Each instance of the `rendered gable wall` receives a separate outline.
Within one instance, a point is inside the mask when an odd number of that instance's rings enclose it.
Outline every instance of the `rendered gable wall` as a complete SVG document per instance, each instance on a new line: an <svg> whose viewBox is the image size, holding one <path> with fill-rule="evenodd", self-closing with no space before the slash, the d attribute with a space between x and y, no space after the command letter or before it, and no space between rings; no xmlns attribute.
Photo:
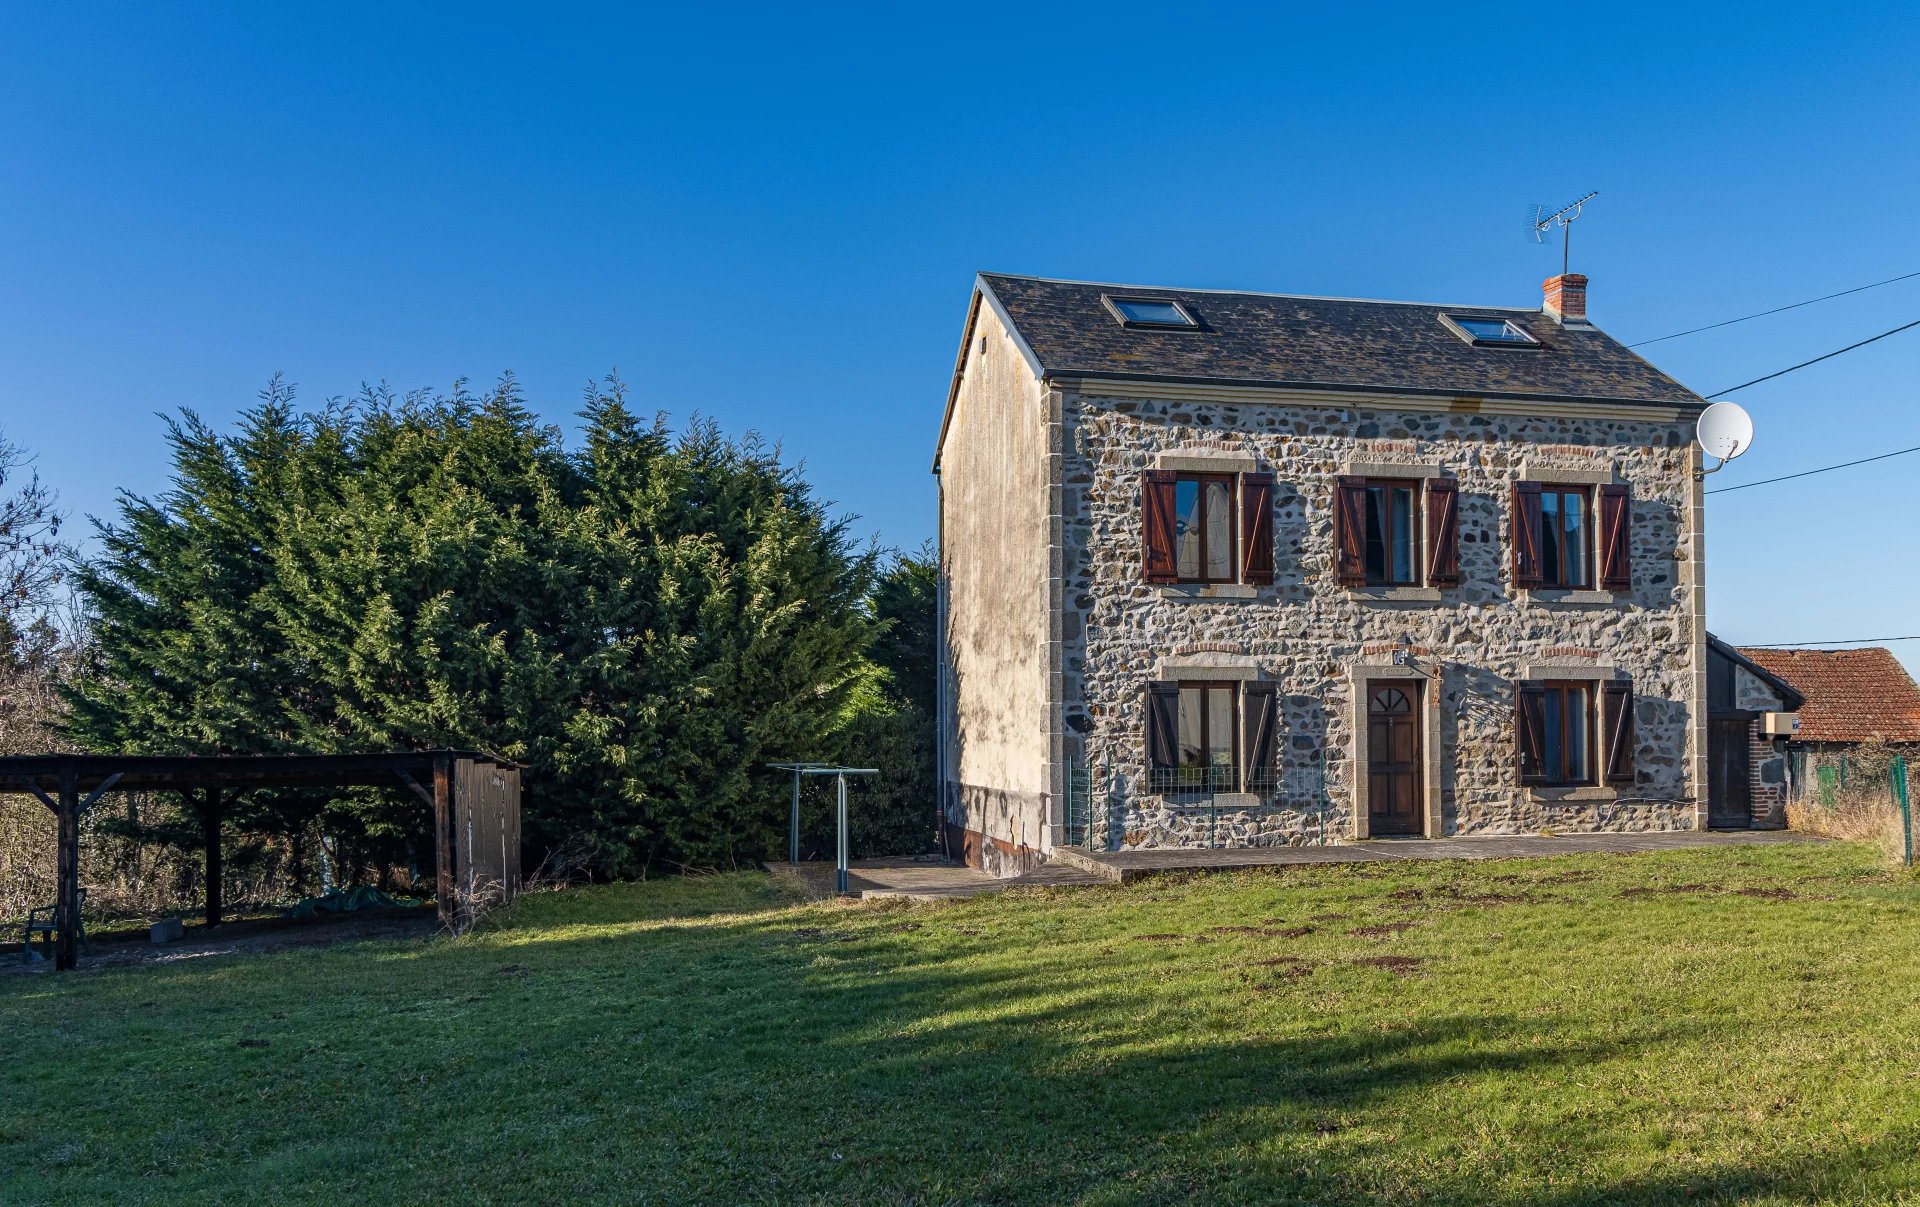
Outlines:
<svg viewBox="0 0 1920 1207"><path fill-rule="evenodd" d="M1054 739L1049 694L1055 608L1052 601L1050 492L1049 414L1056 397L1044 389L992 308L982 303L964 355L963 376L940 455L942 576L945 590L941 808L951 852L998 875L1016 874L1038 863L1047 841Z"/></svg>

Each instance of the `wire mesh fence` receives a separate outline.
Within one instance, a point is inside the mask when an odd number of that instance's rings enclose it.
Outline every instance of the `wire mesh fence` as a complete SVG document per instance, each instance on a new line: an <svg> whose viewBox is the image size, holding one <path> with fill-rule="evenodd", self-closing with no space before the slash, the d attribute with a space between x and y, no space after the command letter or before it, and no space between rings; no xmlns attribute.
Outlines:
<svg viewBox="0 0 1920 1207"><path fill-rule="evenodd" d="M1890 860L1910 869L1913 865L1915 845L1907 750L1878 744L1865 744L1838 750L1798 749L1790 757L1789 823L1796 828L1837 837L1876 842L1885 850Z"/></svg>
<svg viewBox="0 0 1920 1207"><path fill-rule="evenodd" d="M1243 774L1230 765L1196 765L1129 773L1078 759L1068 767L1062 839L1067 845L1094 850L1115 850L1125 846L1226 847L1263 846L1328 841L1331 807L1322 770L1317 766L1290 767L1281 773Z"/></svg>

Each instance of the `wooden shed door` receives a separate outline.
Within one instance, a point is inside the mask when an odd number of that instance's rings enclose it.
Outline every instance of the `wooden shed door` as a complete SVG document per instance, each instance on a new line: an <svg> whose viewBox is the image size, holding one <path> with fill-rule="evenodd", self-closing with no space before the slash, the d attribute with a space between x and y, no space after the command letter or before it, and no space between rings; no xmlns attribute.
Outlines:
<svg viewBox="0 0 1920 1207"><path fill-rule="evenodd" d="M1371 686L1368 693L1368 778L1369 833L1373 835L1417 835L1423 833L1424 812L1422 802L1418 728L1417 689L1411 682Z"/></svg>
<svg viewBox="0 0 1920 1207"><path fill-rule="evenodd" d="M1713 828L1748 828L1751 822L1749 720L1745 716L1734 718L1710 718L1709 759L1709 826Z"/></svg>

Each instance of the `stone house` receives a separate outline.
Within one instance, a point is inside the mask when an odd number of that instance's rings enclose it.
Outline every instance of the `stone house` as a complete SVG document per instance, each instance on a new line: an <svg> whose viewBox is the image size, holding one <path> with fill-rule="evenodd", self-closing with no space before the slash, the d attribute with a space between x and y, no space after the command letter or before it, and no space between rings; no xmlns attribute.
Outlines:
<svg viewBox="0 0 1920 1207"><path fill-rule="evenodd" d="M1377 837L1700 828L1708 823L1702 498L1692 424L1705 402L1586 321L1584 276L1550 278L1540 307L1455 306L1109 285L983 273L975 283L938 442L941 586L940 805L950 852L1001 874L1018 873L1067 843L1100 847L1333 843Z"/></svg>

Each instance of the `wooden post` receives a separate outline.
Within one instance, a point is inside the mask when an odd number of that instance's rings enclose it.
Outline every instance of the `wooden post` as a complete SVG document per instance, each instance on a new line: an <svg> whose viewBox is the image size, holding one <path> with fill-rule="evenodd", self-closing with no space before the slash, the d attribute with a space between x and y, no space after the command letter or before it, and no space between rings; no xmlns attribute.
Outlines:
<svg viewBox="0 0 1920 1207"><path fill-rule="evenodd" d="M433 799L435 818L436 885L438 913L441 923L451 928L455 921L453 886L453 835L452 831L453 791L450 758L438 754L433 760Z"/></svg>
<svg viewBox="0 0 1920 1207"><path fill-rule="evenodd" d="M224 807L221 788L207 788L204 793L201 815L206 876L205 922L208 927L217 927L222 921L222 886L224 871L222 835L222 817Z"/></svg>
<svg viewBox="0 0 1920 1207"><path fill-rule="evenodd" d="M71 970L77 967L77 937L80 918L78 828L81 808L76 773L70 766L59 772L58 787L57 830L58 834L56 923L57 929L56 970Z"/></svg>

